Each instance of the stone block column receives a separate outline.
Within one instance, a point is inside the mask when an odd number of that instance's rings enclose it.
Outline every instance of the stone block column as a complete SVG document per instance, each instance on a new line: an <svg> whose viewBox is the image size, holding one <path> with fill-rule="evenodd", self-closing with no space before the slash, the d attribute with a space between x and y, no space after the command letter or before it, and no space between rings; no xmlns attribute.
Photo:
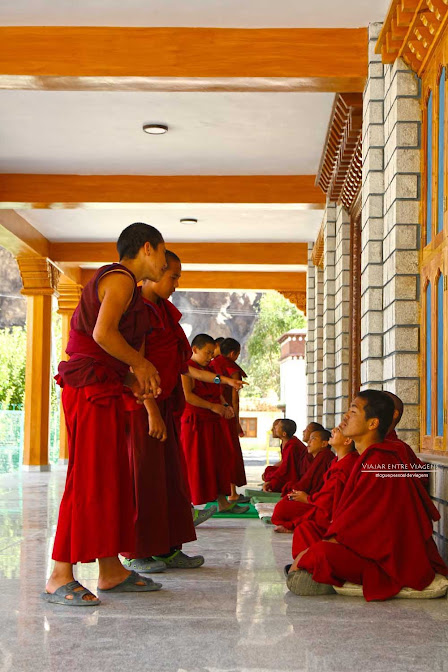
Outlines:
<svg viewBox="0 0 448 672"><path fill-rule="evenodd" d="M63 276L58 284L58 312L61 316L62 320L61 360L67 360L66 349L68 343L70 327L70 322L74 311L79 302L82 290L82 286L74 283L70 281ZM62 406L61 402L60 415L60 445L59 462L63 464L68 464L68 445L66 425Z"/></svg>
<svg viewBox="0 0 448 672"><path fill-rule="evenodd" d="M364 93L363 112L363 133L362 144L363 152L362 185L361 261L361 387L382 389L383 381L383 243L384 151L385 138L384 117L384 69L380 55L375 54L375 44L381 28L381 24L370 24L369 29L368 58L368 77Z"/></svg>
<svg viewBox="0 0 448 672"><path fill-rule="evenodd" d="M311 258L313 249L313 243L308 243L308 259L307 278L306 297L307 331L306 354L306 369L307 391L307 419L309 423L315 419L316 405L315 356L316 358L315 339L315 327L316 305L315 283L316 269Z"/></svg>
<svg viewBox="0 0 448 672"><path fill-rule="evenodd" d="M27 348L25 394L25 414L23 468L28 471L46 471L50 469L48 454L50 387L51 329L51 319L52 297L55 293L59 274L55 268L47 259L39 257L19 257L17 260L23 283L22 293L27 297Z"/></svg>
<svg viewBox="0 0 448 672"><path fill-rule="evenodd" d="M315 392L315 417L318 422L322 422L323 408L323 313L324 293L323 270L316 266L316 301L315 324L315 360L314 365L316 394Z"/></svg>
<svg viewBox="0 0 448 672"><path fill-rule="evenodd" d="M321 422L325 427L330 428L334 426L335 403L335 257L336 235L336 204L329 202L326 208L323 223L324 247L324 266L322 274L323 292L322 321L322 416Z"/></svg>
<svg viewBox="0 0 448 672"><path fill-rule="evenodd" d="M335 307L334 344L335 348L334 363L335 395L335 413L334 424L338 424L348 407L349 395L348 369L349 345L350 279L350 218L344 207L339 205L336 210L335 268Z"/></svg>
<svg viewBox="0 0 448 672"><path fill-rule="evenodd" d="M384 203L383 281L383 388L395 393L403 400L405 410L398 429L400 437L415 448L419 449L419 391L420 387L419 370L419 230L421 131L420 84L418 77L399 59L392 65L385 66L385 87L384 108L385 130L384 167L385 188Z"/></svg>

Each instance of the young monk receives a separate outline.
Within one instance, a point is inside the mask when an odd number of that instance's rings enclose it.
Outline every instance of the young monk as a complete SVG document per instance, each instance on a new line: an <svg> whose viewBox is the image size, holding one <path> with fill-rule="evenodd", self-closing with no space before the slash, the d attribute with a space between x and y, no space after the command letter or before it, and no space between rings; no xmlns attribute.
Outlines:
<svg viewBox="0 0 448 672"><path fill-rule="evenodd" d="M246 485L247 481L241 447L239 437L245 436L239 421L239 394L237 390L228 387L223 389L223 395L226 403L233 408L234 415L228 421L232 441L233 451L231 470L231 493L227 501L234 502L247 503L251 499L238 494L236 488L237 487ZM213 371L223 376L227 376L242 381L247 375L243 370L236 362L240 354L241 347L239 342L232 338L226 338L220 344L220 355L214 357L210 365Z"/></svg>
<svg viewBox="0 0 448 672"><path fill-rule="evenodd" d="M193 380L183 374L182 381L186 402L185 408L181 421L181 440L187 464L190 489L194 505L218 500L219 510L237 514L245 513L250 507L228 502L226 497L230 492L231 473L233 449L232 440L227 422L220 419L233 417L233 410L221 395L221 385ZM188 363L189 366L203 371L213 372L210 366L214 351L214 339L205 334L199 334L192 341L193 354ZM221 383L221 377L217 374L215 381Z"/></svg>
<svg viewBox="0 0 448 672"><path fill-rule="evenodd" d="M290 481L283 486L282 493L283 498L291 493L294 494L301 492L311 495L315 493L322 487L324 475L335 457L329 445L329 440L332 434L326 429L312 431L308 443L308 451L312 458L312 462L301 478L295 482Z"/></svg>
<svg viewBox="0 0 448 672"><path fill-rule="evenodd" d="M272 475L281 464L281 458L280 461L272 465L267 466L265 470L262 475L262 479L265 483L270 480L270 475ZM283 418L278 418L273 421L271 432L272 438L276 439L280 439L277 432L277 428L282 419ZM281 442L280 450L282 456L283 447Z"/></svg>
<svg viewBox="0 0 448 672"><path fill-rule="evenodd" d="M137 592L159 590L161 585L124 568L118 558L119 551L134 544L134 513L132 483L126 446L124 408L122 397L123 384L131 366L134 373L141 398L160 393L160 379L155 368L141 353L144 335L149 327L146 309L137 288L137 282L146 279L159 280L166 265L164 240L158 230L143 223L129 225L120 235L117 244L120 262L100 268L83 290L79 304L73 315L67 351L70 360L60 363L58 381L62 388L62 398L68 434L70 456L65 491L62 499L53 551L54 568L43 594L44 600L72 606L96 606L101 602L73 578L73 564L99 559L98 590L105 592Z"/></svg>
<svg viewBox="0 0 448 672"><path fill-rule="evenodd" d="M215 358L221 355L221 351L220 349L221 343L226 339L223 337L219 337L215 339L214 340L215 347L214 350L214 358Z"/></svg>
<svg viewBox="0 0 448 672"><path fill-rule="evenodd" d="M178 256L167 249L166 254L167 268L159 282L144 281L141 292L149 316L150 330L146 333L145 346L145 356L151 359L160 374L162 392L156 400L150 399L145 401L146 411L127 394L128 420L129 428L128 443L137 509L135 546L122 553L125 566L144 573L163 571L166 567L188 569L200 567L204 562L203 556L188 557L181 549L183 544L196 539L191 510L191 499L188 484L184 454L180 445L180 424L177 420L183 412L185 403L181 381L181 373L213 383L215 373L186 367L191 355L191 347L180 324L181 314L168 299L177 289L181 275L181 263ZM234 381L222 376L221 383L238 384Z"/></svg>
<svg viewBox="0 0 448 672"><path fill-rule="evenodd" d="M383 440L393 420L394 405L390 397L376 390L364 390L353 400L342 433L352 438L360 456L345 487L333 520L323 540L313 544L298 555L288 575L287 584L290 590L299 595L327 594L334 592L333 585L341 586L348 581L362 586L366 601L387 599L395 596L404 586L423 591L433 580L436 572L447 576L448 570L437 550L432 535L432 521L441 518L418 478L388 477L403 464L396 443Z"/></svg>
<svg viewBox="0 0 448 672"><path fill-rule="evenodd" d="M287 419L281 419L277 426L277 434L282 443L282 459L277 468L270 471L270 478L264 483L263 490L271 492L281 492L287 482L296 482L302 477L308 468L312 460L312 456L308 451L305 445L294 435L298 426L293 420Z"/></svg>
<svg viewBox="0 0 448 672"><path fill-rule="evenodd" d="M352 469L358 458L358 454L351 439L343 436L339 428L334 428L331 433L329 444L336 454L338 459L333 460L324 475L324 481L322 486L313 496L303 492L290 493L289 498L284 498L276 505L272 518L272 523L276 525L275 532L292 532L296 528L298 533L295 543L296 547L300 545L299 537L306 536L307 540L312 533L316 534L313 540L321 539L332 521L333 514ZM299 553L294 553L294 542L293 544L293 558ZM311 543L307 543L301 550L308 547Z"/></svg>
<svg viewBox="0 0 448 672"><path fill-rule="evenodd" d="M402 400L396 395L388 391L384 391L384 393L391 398L394 404L394 408L393 421L384 440L397 442L402 449L403 452L402 457L406 463L409 470L415 470L418 474L425 488L429 489L429 476L427 465L419 459L411 447L406 443L400 440L395 430L402 417L404 408Z"/></svg>

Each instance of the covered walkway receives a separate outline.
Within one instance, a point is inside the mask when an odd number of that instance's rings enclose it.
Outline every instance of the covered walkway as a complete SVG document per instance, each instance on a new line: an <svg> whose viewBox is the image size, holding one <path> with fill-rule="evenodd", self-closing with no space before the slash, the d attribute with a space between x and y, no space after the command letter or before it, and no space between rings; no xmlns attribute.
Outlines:
<svg viewBox="0 0 448 672"><path fill-rule="evenodd" d="M1 671L40 672L126 670L137 672L348 672L362 670L370 672L441 672L446 669L446 641L448 630L447 600L394 600L383 603L366 603L363 599L344 597L299 598L287 592L282 570L290 555L291 538L276 534L256 520L210 520L198 529L198 540L185 549L204 554L207 562L202 569L189 571L173 570L162 575L163 590L158 593L108 596L106 609L69 610L44 603L38 598L50 566L50 556L59 501L66 471L61 466L50 473L23 473L0 476L0 578L2 634L0 648L0 667ZM84 565L79 567L78 574L84 585L93 590L96 585L97 567ZM249 469L254 476L261 468L256 466Z"/></svg>

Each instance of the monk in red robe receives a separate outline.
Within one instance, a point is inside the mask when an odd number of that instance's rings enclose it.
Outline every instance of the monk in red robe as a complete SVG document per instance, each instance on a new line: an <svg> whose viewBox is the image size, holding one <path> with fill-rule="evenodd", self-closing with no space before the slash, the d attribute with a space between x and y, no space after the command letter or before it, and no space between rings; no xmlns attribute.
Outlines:
<svg viewBox="0 0 448 672"><path fill-rule="evenodd" d="M283 498L275 507L272 518L272 523L276 525L275 532L294 532L293 553L293 559L300 551L295 552L296 548L301 546L303 537L310 538L316 541L322 538L330 524L333 514L352 469L358 458L358 454L351 439L343 436L339 428L334 428L331 433L329 444L336 453L337 459L333 460L324 475L324 481L322 486L313 496L303 492L291 493L288 498ZM300 550L308 548L311 543L307 543Z"/></svg>
<svg viewBox="0 0 448 672"><path fill-rule="evenodd" d="M236 514L245 513L250 507L228 502L226 495L230 495L230 489L233 449L233 445L227 420L233 416L233 410L222 395L220 385L193 380L183 374L182 381L186 402L181 421L181 441L187 463L189 483L193 504L201 504L216 500L220 511L224 510ZM199 334L192 341L193 354L187 365L199 370L212 372L210 365L214 352L214 339L206 334ZM219 373L215 379L218 384L222 381Z"/></svg>
<svg viewBox="0 0 448 672"><path fill-rule="evenodd" d="M298 480L304 473L312 461L312 457L308 452L306 446L309 440L312 430L323 429L323 426L316 422L310 422L303 431L301 444L305 447L304 457L303 472L295 479ZM262 480L265 482L269 482L270 478L281 464L282 460L279 461L279 462L273 465L267 466L262 476ZM272 434L273 438L280 438L277 434L276 427L277 423L281 422L282 418L275 420L272 427ZM282 459L283 457L283 444L281 447ZM288 479L289 480L294 480L294 478Z"/></svg>
<svg viewBox="0 0 448 672"><path fill-rule="evenodd" d="M244 435L239 419L239 394L237 390L228 387L223 389L223 395L227 404L233 408L234 413L233 417L228 419L228 423L232 442L233 452L231 470L231 493L227 501L234 502L247 503L251 499L237 493L236 487L244 486L247 482L242 452L239 438ZM239 342L232 338L225 338L220 344L220 354L214 357L210 365L213 371L220 375L227 376L241 381L248 376L236 362L240 354L241 347Z"/></svg>
<svg viewBox="0 0 448 672"><path fill-rule="evenodd" d="M429 489L429 471L430 465L419 459L411 447L399 438L395 430L402 417L404 408L402 400L396 395L388 391L383 392L392 399L394 405L394 409L393 421L385 438L388 441L396 441L403 452L402 457L406 464L409 471L415 471L418 475L416 477L421 479L422 483L427 490Z"/></svg>
<svg viewBox="0 0 448 672"><path fill-rule="evenodd" d="M277 425L276 432L282 443L282 459L277 468L271 471L269 480L264 483L263 490L267 492L281 492L286 483L299 481L305 473L313 460L313 456L308 451L307 447L294 435L297 428L296 423L290 419L281 419Z"/></svg>
<svg viewBox="0 0 448 672"><path fill-rule="evenodd" d="M150 399L145 402L146 409L134 401L131 395L127 395L128 443L137 512L135 546L122 553L125 558L124 565L139 572L150 573L163 571L165 567L187 569L200 567L204 562L203 556L188 557L182 550L182 544L196 540L184 454L180 445L180 419L185 403L181 381L181 373L213 383L215 373L186 367L192 353L190 345L180 324L181 314L169 299L179 285L181 274L181 263L178 255L166 250L167 268L159 282L145 281L142 287L142 295L148 314L150 329L146 334L145 355L156 367L160 375L162 392L156 400ZM223 376L220 383L239 384Z"/></svg>
<svg viewBox="0 0 448 672"><path fill-rule="evenodd" d="M281 463L281 458L278 462L272 465L268 465L262 475L262 480L265 482L270 480L270 475L274 473ZM281 422L282 418L276 418L273 422L271 429L271 434L273 439L280 439L277 433L277 425ZM280 442L280 452L282 457L283 446Z"/></svg>
<svg viewBox="0 0 448 672"><path fill-rule="evenodd" d="M68 432L69 460L65 491L61 502L53 552L54 568L42 595L46 601L75 606L96 606L100 601L73 579L73 564L99 559L98 590L113 592L133 592L157 590L161 585L124 568L118 558L119 551L134 544L134 511L131 476L126 446L124 405L122 399L123 384L132 366L140 399L160 392L160 379L155 368L143 355L141 350L145 333L149 327L146 309L137 288L137 282L146 279L159 280L166 265L164 241L159 231L144 223L137 223L125 228L117 242L120 263L101 267L85 287L73 316L67 350L70 360L60 363L58 381L62 388L62 400Z"/></svg>
<svg viewBox="0 0 448 672"><path fill-rule="evenodd" d="M331 434L327 429L313 431L308 442L308 452L313 459L310 465L301 478L295 482L291 481L287 482L283 487L282 492L283 497L300 492L304 492L308 495L313 495L322 487L324 475L335 457L329 445L329 441Z"/></svg>
<svg viewBox="0 0 448 672"><path fill-rule="evenodd" d="M448 569L439 554L432 536L432 521L438 520L440 516L419 479L405 476L400 472L406 468L401 458L402 452L395 443L384 440L393 419L394 405L390 397L376 390L364 390L353 401L341 432L353 439L360 456L345 487L332 521L323 540L313 544L298 555L288 574L287 583L290 590L299 595L328 594L335 591L333 586L341 586L347 581L363 586L364 597L367 601L388 599L398 594L404 586L421 591L432 582L436 573L447 575Z"/></svg>
<svg viewBox="0 0 448 672"><path fill-rule="evenodd" d="M221 353L220 348L221 343L226 339L223 337L219 337L215 339L214 340L215 345L214 354L214 358L218 357Z"/></svg>

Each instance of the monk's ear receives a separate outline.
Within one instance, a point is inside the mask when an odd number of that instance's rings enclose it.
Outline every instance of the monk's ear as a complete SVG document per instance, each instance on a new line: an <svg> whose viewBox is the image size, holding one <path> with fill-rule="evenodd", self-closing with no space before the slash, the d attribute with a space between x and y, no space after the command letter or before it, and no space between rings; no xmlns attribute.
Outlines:
<svg viewBox="0 0 448 672"><path fill-rule="evenodd" d="M368 426L369 430L374 430L378 429L380 423L379 418L370 418L368 422Z"/></svg>

